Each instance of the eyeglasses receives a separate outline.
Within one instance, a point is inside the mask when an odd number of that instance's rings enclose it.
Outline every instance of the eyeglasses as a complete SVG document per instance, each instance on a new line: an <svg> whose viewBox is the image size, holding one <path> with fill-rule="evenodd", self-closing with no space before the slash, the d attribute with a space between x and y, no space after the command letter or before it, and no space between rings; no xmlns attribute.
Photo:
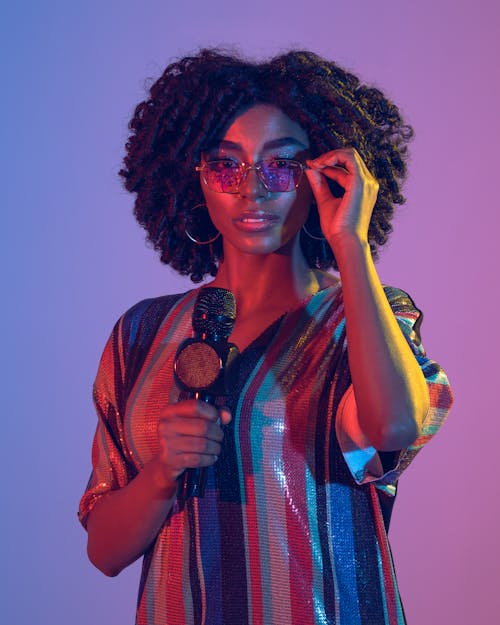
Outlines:
<svg viewBox="0 0 500 625"><path fill-rule="evenodd" d="M209 189L216 192L233 194L237 193L249 170L255 170L264 187L270 192L290 192L295 190L299 184L306 166L296 160L271 158L266 160L262 160L252 165L236 161L232 159L222 159L203 162L194 169L202 174L202 179Z"/></svg>

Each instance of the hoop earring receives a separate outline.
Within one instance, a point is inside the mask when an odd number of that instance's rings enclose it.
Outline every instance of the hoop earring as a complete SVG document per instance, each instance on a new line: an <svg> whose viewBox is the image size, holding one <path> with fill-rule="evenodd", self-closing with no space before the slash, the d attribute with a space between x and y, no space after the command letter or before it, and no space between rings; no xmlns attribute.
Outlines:
<svg viewBox="0 0 500 625"><path fill-rule="evenodd" d="M314 240L321 241L326 241L326 237L322 236L323 237L320 237L313 235L309 232L304 224L302 227L302 229L308 237L309 237Z"/></svg>
<svg viewBox="0 0 500 625"><path fill-rule="evenodd" d="M310 233L308 229L307 230L306 225L305 223L302 227L302 229L307 235L310 239L314 239L314 241L326 241L326 237L323 236L319 237L315 236L315 235ZM318 222L315 225L319 230L321 233L321 227L319 224L319 219L313 219L313 222L316 221ZM311 215L310 213L307 219L306 223L310 220ZM316 203L314 201L311 207L316 207ZM316 210L317 212L317 207Z"/></svg>
<svg viewBox="0 0 500 625"><path fill-rule="evenodd" d="M213 237L205 241L199 240L192 236L187 227L187 222L184 226L185 233L189 240L198 245L207 245L212 243L218 239L222 234L217 230L217 234ZM203 203L201 203L196 205L191 209L190 214L201 207L203 207L208 211L207 206Z"/></svg>

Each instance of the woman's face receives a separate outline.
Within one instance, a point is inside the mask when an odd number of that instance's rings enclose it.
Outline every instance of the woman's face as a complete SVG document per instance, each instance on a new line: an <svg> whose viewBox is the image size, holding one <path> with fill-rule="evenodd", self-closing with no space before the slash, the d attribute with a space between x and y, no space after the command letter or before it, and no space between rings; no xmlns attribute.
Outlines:
<svg viewBox="0 0 500 625"><path fill-rule="evenodd" d="M230 247L241 252L253 254L270 254L279 250L292 249L286 245L293 241L307 218L312 198L312 193L305 175L301 178L298 188L288 192L271 192L266 189L255 170L249 170L243 179L237 193L221 193L212 190L200 179L205 199L212 221L223 237L226 255ZM306 132L279 109L270 105L258 104L247 110L235 119L218 145L204 156L204 160L229 159L251 165L269 158L293 159L303 163L308 154L309 142Z"/></svg>

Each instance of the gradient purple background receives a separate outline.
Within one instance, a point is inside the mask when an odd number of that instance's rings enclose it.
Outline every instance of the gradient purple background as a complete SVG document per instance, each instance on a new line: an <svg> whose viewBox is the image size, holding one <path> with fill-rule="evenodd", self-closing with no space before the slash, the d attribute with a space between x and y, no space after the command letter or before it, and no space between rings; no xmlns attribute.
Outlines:
<svg viewBox="0 0 500 625"><path fill-rule="evenodd" d="M122 625L133 622L139 572L138 563L113 580L102 576L85 558L86 535L76 520L77 505L90 471L90 447L96 420L89 395L101 351L116 318L137 300L192 287L160 264L131 215L132 199L121 188L117 176L130 112L144 95L144 79L157 76L168 61L204 45L236 44L247 54L260 57L294 46L308 48L336 60L392 96L416 130L406 204L395 221L395 232L378 265L381 281L406 289L424 311L423 340L429 354L445 366L455 391L455 405L448 423L402 478L390 533L401 590L410 625L479 625L493 622L500 612L498 448L499 428L498 307L498 152L499 138L498 27L500 12L496 0L469 3L449 0L313 2L255 0L247 3L216 0L174 3L144 0L65 1L13 3L3 10L2 120L0 129L3 223L2 265L5 275L2 363L5 383L3 416L8 435L2 437L2 558L5 568L2 585L2 622L12 625Z"/></svg>

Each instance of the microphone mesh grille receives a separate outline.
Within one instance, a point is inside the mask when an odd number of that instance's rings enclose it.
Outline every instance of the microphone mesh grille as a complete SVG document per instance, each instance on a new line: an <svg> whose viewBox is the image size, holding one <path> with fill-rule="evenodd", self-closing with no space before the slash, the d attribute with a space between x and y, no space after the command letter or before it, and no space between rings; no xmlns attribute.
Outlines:
<svg viewBox="0 0 500 625"><path fill-rule="evenodd" d="M236 306L234 296L230 290L214 287L205 287L200 290L194 306L192 323L195 333L206 334L208 338L213 337L220 339L227 339L231 333L233 328L236 316Z"/></svg>

